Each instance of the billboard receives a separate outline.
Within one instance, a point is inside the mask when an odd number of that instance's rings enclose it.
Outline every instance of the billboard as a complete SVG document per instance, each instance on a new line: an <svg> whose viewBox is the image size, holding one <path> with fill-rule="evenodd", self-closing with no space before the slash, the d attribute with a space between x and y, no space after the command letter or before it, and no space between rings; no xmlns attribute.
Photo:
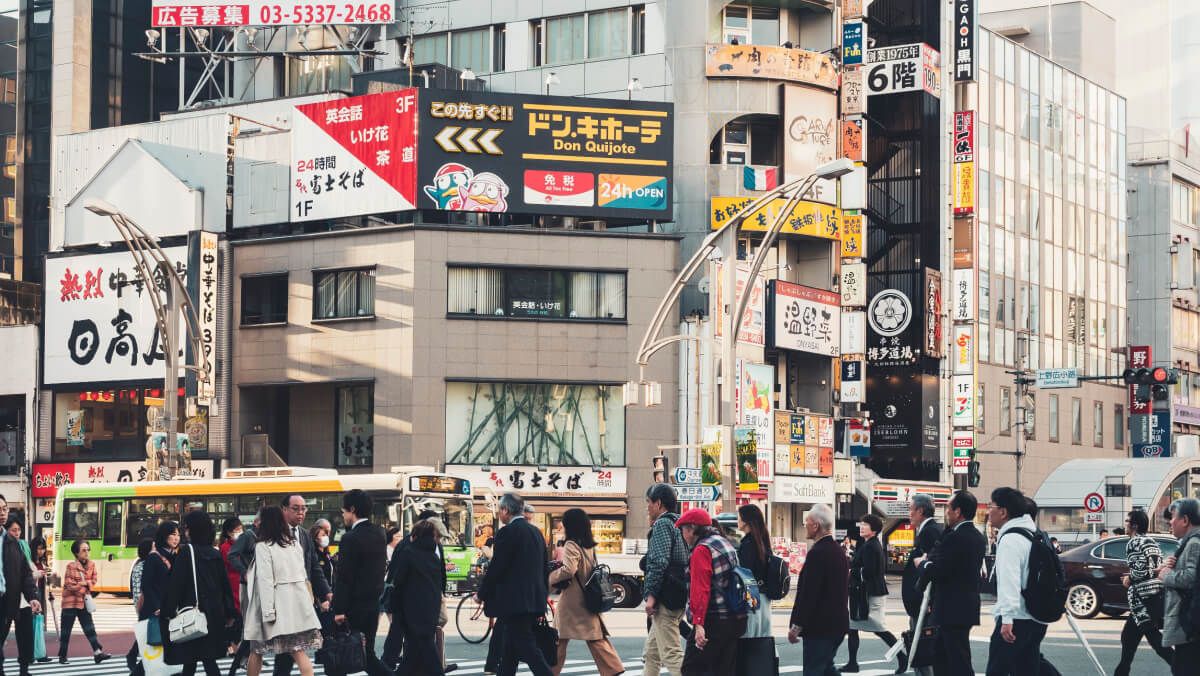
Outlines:
<svg viewBox="0 0 1200 676"><path fill-rule="evenodd" d="M738 331L738 342L763 345L765 338L765 278L759 274L756 279ZM714 315L717 319L715 333L718 338L722 336L728 321L726 317L728 301L724 298L725 292L723 265L719 263L714 263L714 279L722 281L716 285L714 296ZM736 277L736 288L734 302L741 296L749 279L749 266L739 265Z"/></svg>
<svg viewBox="0 0 1200 676"><path fill-rule="evenodd" d="M838 143L841 133L838 118L838 95L814 90L804 86L784 85L783 90L784 130L784 170L785 182L802 179L815 172L818 167L832 161L838 157ZM810 200L830 204L837 204L837 180L822 179L817 181L805 197Z"/></svg>
<svg viewBox="0 0 1200 676"><path fill-rule="evenodd" d="M416 121L417 89L409 88L394 92L380 93L297 106L293 112L291 177L290 184L291 220L295 222L416 209L417 154Z"/></svg>
<svg viewBox="0 0 1200 676"><path fill-rule="evenodd" d="M769 282L771 302L772 345L777 348L794 350L829 356L838 356L840 349L841 316L840 297L838 293L799 285L779 280Z"/></svg>
<svg viewBox="0 0 1200 676"><path fill-rule="evenodd" d="M830 55L806 50L765 44L747 45L737 45L721 43L709 43L705 50L705 74L709 77L757 78L789 81L818 86L834 90L838 85L838 69Z"/></svg>
<svg viewBox="0 0 1200 676"><path fill-rule="evenodd" d="M860 20L855 21L849 21L843 24L842 43L842 59L843 65L858 65L862 64L865 41L865 23Z"/></svg>
<svg viewBox="0 0 1200 676"><path fill-rule="evenodd" d="M869 49L866 55L864 77L868 96L883 95L906 92L923 91L934 96L940 96L941 83L940 54L930 45L922 43L909 44Z"/></svg>
<svg viewBox="0 0 1200 676"><path fill-rule="evenodd" d="M180 27L191 26L226 27L249 26L297 26L351 24L395 24L394 2L390 0L345 0L336 3L294 2L289 3L278 0L210 0L183 2L176 0L151 0L152 14L151 25L155 27Z"/></svg>
<svg viewBox="0 0 1200 676"><path fill-rule="evenodd" d="M673 105L668 103L463 91L422 90L418 97L420 137L417 208L498 213L510 212L639 219L670 219L672 213Z"/></svg>
<svg viewBox="0 0 1200 676"><path fill-rule="evenodd" d="M840 238L841 211L835 207L815 202L801 200L796 202L780 230L780 235L802 235L835 240ZM710 199L710 225L713 230L719 229L754 201L754 197L732 197L718 196ZM774 198L755 211L747 215L741 226L742 231L766 232L789 201L784 198Z"/></svg>
<svg viewBox="0 0 1200 676"><path fill-rule="evenodd" d="M165 360L162 337L148 289L137 273L133 256L128 251L77 256L50 258L45 261L44 368L43 382L48 385L162 378ZM187 247L165 248L165 256L174 262L179 275L186 275ZM153 282L161 289L165 287L166 279L156 270ZM181 316L178 336L186 336Z"/></svg>

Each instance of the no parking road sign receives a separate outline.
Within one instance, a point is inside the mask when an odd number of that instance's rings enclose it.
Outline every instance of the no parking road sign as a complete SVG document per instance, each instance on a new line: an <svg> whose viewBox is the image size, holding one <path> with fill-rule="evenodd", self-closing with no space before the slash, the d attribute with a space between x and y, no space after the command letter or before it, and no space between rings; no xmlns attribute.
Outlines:
<svg viewBox="0 0 1200 676"><path fill-rule="evenodd" d="M1098 493L1094 492L1087 495L1084 500L1084 508L1090 513L1097 513L1103 511L1105 503L1102 495Z"/></svg>

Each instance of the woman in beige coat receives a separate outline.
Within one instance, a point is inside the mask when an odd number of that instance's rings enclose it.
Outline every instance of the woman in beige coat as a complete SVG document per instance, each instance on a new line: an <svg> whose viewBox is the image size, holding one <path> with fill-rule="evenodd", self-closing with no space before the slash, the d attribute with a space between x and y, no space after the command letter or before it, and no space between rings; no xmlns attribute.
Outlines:
<svg viewBox="0 0 1200 676"><path fill-rule="evenodd" d="M292 537L279 507L267 507L261 511L254 560L247 574L243 640L251 641L252 650L247 663L247 675L259 676L264 654L290 653L302 676L311 676L315 672L306 652L321 647L320 625L315 611L302 549Z"/></svg>
<svg viewBox="0 0 1200 676"><path fill-rule="evenodd" d="M586 641L601 676L615 676L625 671L621 661L608 638L608 633L600 615L591 613L585 605L583 589L596 564L595 544L589 516L582 509L569 509L564 513L562 520L566 541L563 549L562 566L550 573L549 582L551 586L566 583L557 606L557 620L559 635L557 661L553 668L555 676L561 674L564 665L568 642L573 639Z"/></svg>

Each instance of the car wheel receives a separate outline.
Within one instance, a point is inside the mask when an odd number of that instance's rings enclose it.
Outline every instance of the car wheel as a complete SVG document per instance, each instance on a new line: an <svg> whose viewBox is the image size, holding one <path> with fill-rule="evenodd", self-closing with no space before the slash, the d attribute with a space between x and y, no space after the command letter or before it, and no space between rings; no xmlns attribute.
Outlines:
<svg viewBox="0 0 1200 676"><path fill-rule="evenodd" d="M1066 607L1072 616L1079 619L1089 619L1095 617L1100 610L1100 601L1099 596L1095 589L1086 583L1078 583L1071 586L1068 591Z"/></svg>
<svg viewBox="0 0 1200 676"><path fill-rule="evenodd" d="M618 595L619 599L615 604L616 607L627 608L631 608L635 607L639 604L641 599L639 587L636 583L628 579L621 579L617 585Z"/></svg>

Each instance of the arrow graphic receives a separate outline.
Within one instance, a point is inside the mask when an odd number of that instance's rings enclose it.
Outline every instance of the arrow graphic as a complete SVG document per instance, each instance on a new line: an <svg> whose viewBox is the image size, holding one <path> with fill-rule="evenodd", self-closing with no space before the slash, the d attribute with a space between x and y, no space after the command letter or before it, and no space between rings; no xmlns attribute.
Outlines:
<svg viewBox="0 0 1200 676"><path fill-rule="evenodd" d="M477 143L483 148L484 152L494 155L502 155L503 151L495 142L504 130L497 128L492 128L484 131L480 136Z"/></svg>
<svg viewBox="0 0 1200 676"><path fill-rule="evenodd" d="M454 135L462 128L455 126L446 126L436 134L434 141L441 147L443 151L450 153L460 152L460 150L453 140Z"/></svg>
<svg viewBox="0 0 1200 676"><path fill-rule="evenodd" d="M457 142L464 152L475 154L480 153L480 147L474 142L474 137L479 133L480 129L472 127L467 127L460 132L457 137Z"/></svg>
<svg viewBox="0 0 1200 676"><path fill-rule="evenodd" d="M496 128L484 129L476 127L464 127L449 125L442 129L435 135L434 139L441 149L448 153L455 153L464 152L472 154L478 154L485 153L493 155L503 155L503 150L495 143L504 130Z"/></svg>

